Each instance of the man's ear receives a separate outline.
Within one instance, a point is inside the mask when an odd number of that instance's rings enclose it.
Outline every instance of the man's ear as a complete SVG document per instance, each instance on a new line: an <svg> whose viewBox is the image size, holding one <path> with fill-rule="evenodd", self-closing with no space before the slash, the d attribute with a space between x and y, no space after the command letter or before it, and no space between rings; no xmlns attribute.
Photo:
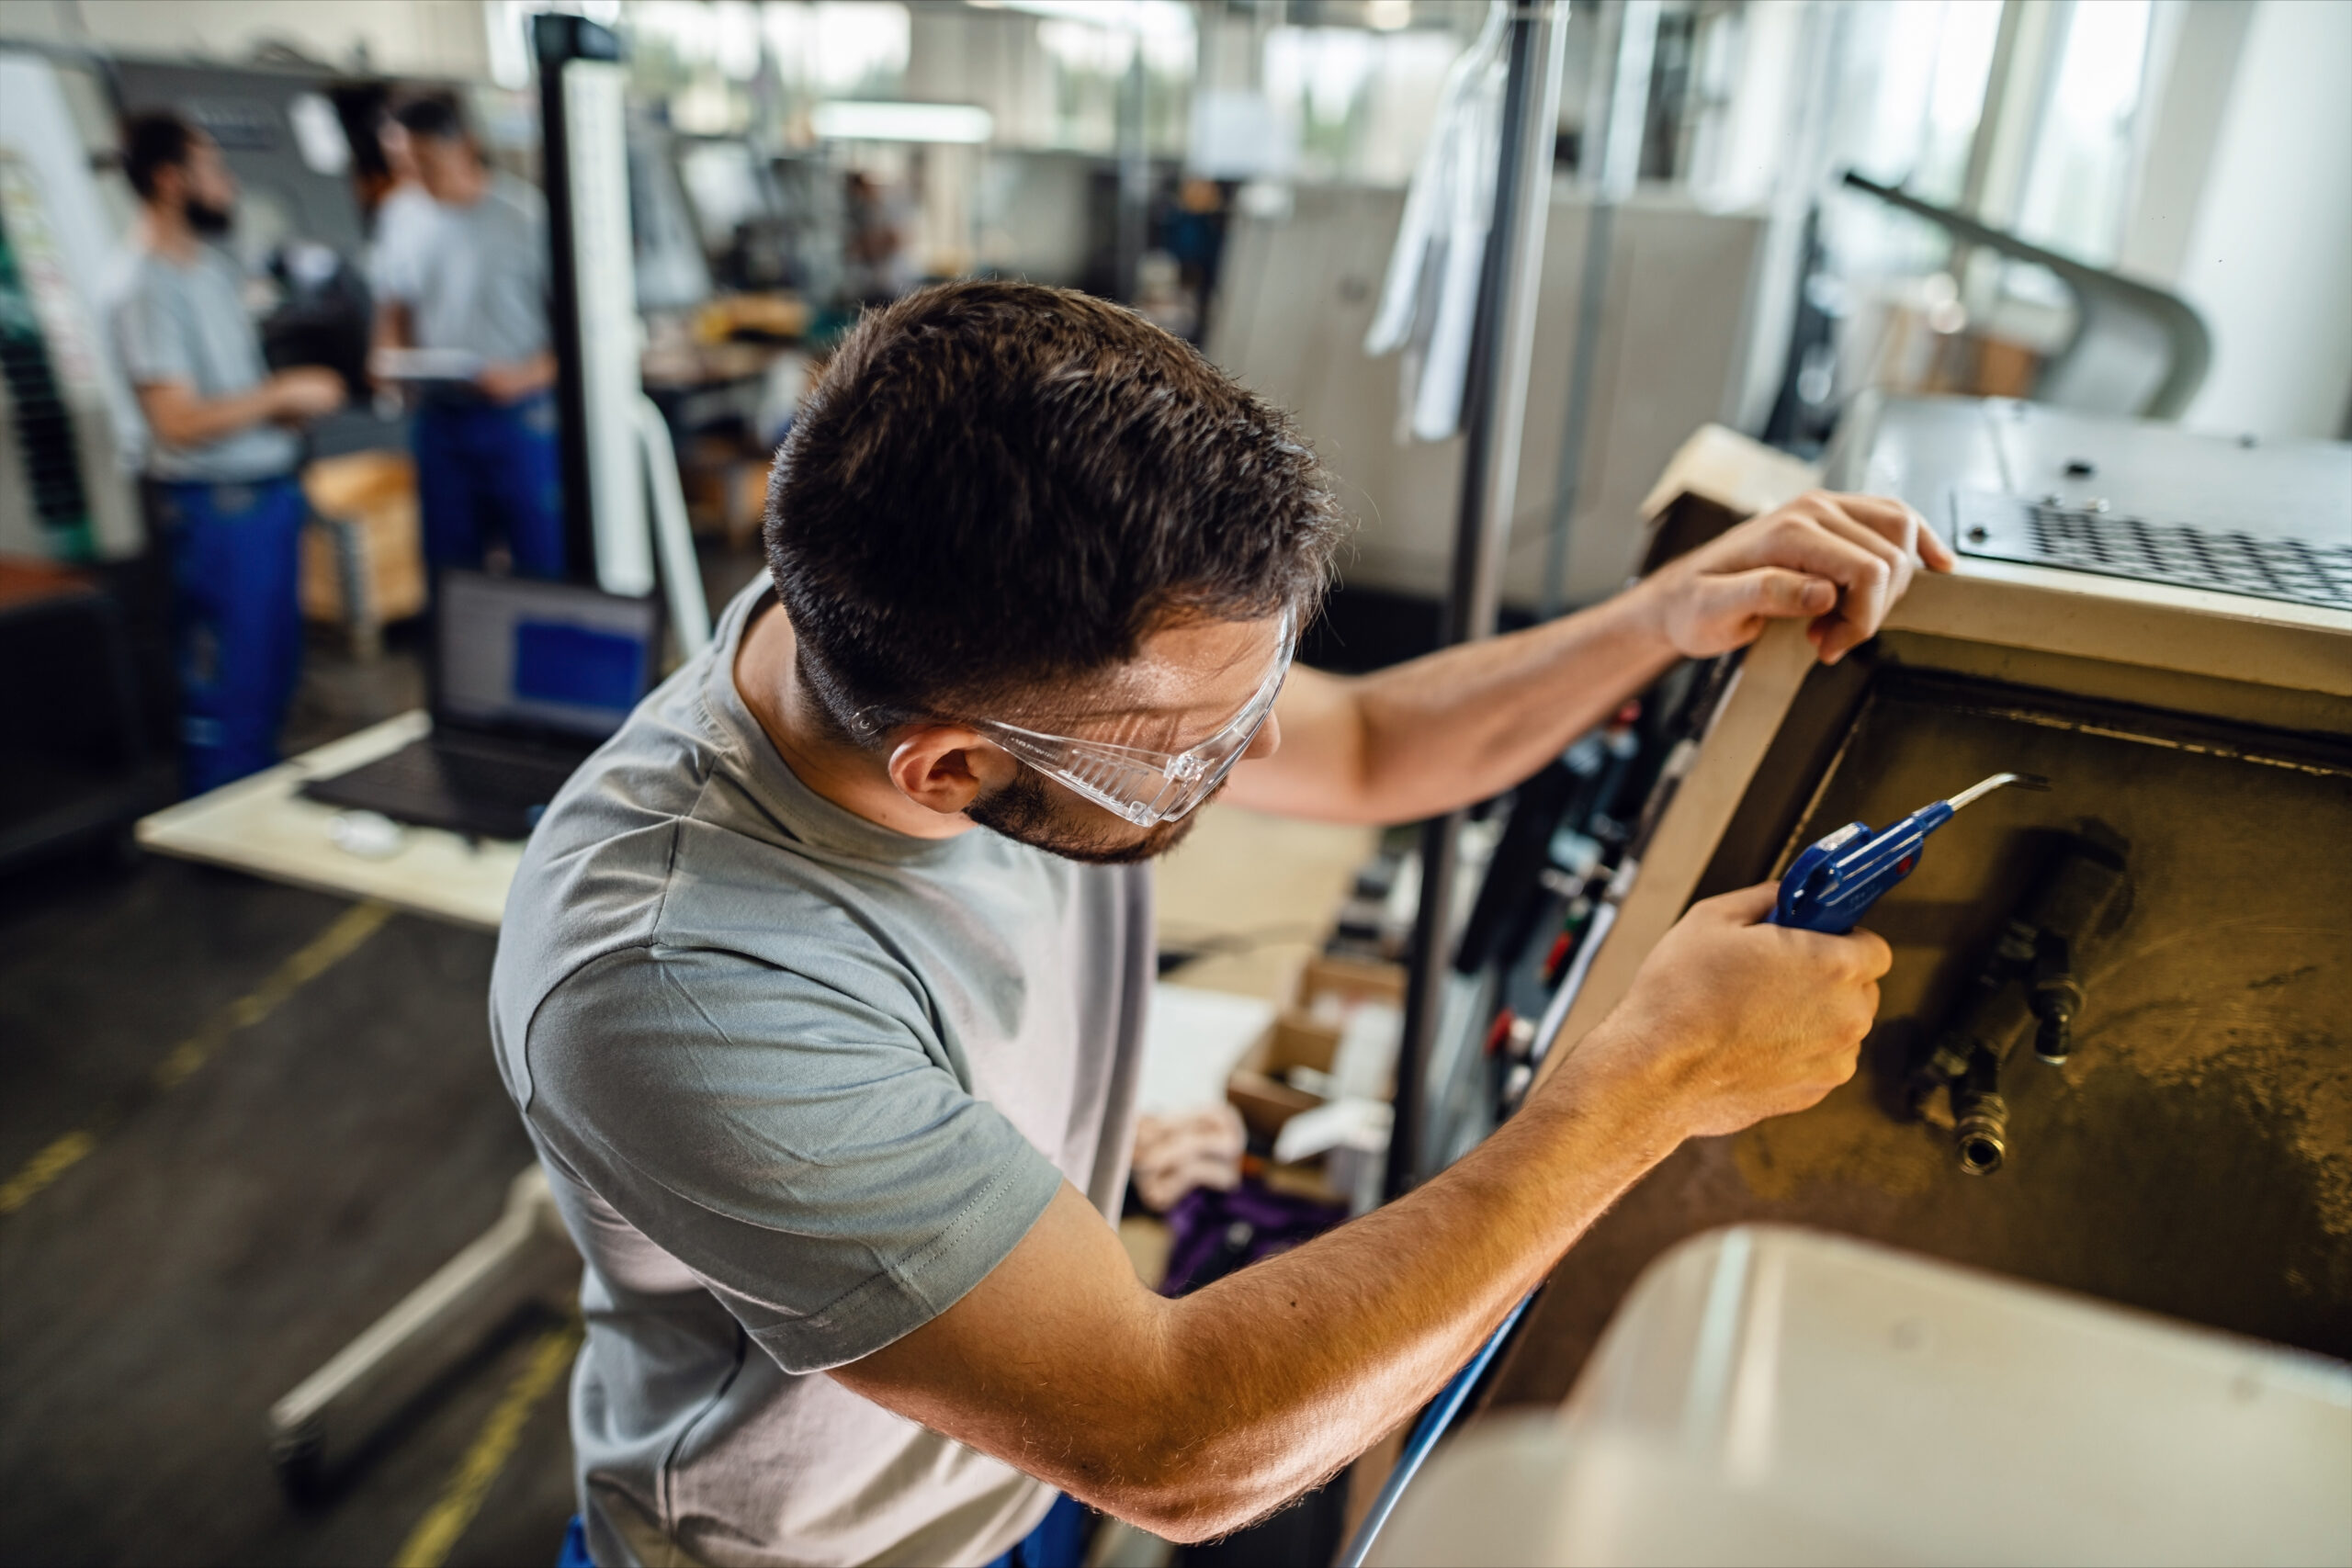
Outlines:
<svg viewBox="0 0 2352 1568"><path fill-rule="evenodd" d="M1015 761L972 728L956 724L917 726L902 734L893 745L886 767L894 786L910 801L944 816L960 815L981 795L1011 782L1019 768Z"/></svg>

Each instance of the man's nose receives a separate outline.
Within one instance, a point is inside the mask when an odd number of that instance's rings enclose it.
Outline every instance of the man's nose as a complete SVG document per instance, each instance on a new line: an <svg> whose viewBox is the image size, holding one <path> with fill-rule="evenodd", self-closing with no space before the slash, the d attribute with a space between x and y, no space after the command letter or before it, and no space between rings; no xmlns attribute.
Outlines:
<svg viewBox="0 0 2352 1568"><path fill-rule="evenodd" d="M1281 739L1279 720L1277 716L1270 713L1245 750L1242 760L1261 759L1273 755L1279 749Z"/></svg>

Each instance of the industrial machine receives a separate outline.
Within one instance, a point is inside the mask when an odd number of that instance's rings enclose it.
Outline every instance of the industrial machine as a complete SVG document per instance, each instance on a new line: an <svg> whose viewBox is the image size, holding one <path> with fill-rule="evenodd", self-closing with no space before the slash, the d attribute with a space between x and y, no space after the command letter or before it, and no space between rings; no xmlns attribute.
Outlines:
<svg viewBox="0 0 2352 1568"><path fill-rule="evenodd" d="M119 560L138 554L145 540L131 469L143 433L132 395L104 344L101 282L109 271L122 214L110 210L85 149L86 130L107 113L95 78L36 54L0 50L0 299L7 304L0 328L0 555L81 562Z"/></svg>
<svg viewBox="0 0 2352 1568"><path fill-rule="evenodd" d="M1683 197L1646 194L1615 209L1584 438L1575 457L1564 557L1547 563L1548 538L1561 494L1583 271L1595 204L1588 194L1547 186L1547 237L1542 254L1509 549L1501 569L1504 596L1513 604L1591 603L1620 587L1638 556L1637 505L1668 457L1698 423L1737 417L1752 352L1744 332L1761 263L1767 221L1761 214L1710 211ZM1215 362L1294 412L1336 473L1359 524L1348 575L1350 585L1430 594L1444 581L1462 465L1459 443L1399 443L1396 364L1366 356L1363 348L1405 197L1400 190L1302 186L1287 217L1239 216L1230 235L1206 349Z"/></svg>
<svg viewBox="0 0 2352 1568"><path fill-rule="evenodd" d="M1753 648L1726 688L1633 874L1620 876L1613 928L1554 1000L1557 1056L1616 1002L1649 945L1692 899L1783 873L1803 848L1848 822L1887 822L1974 779L2011 769L2049 778L2047 794L2001 790L1968 808L1866 919L1897 952L1863 1073L1815 1111L1682 1149L1600 1224L1537 1307L1494 1386L1502 1403L1557 1400L1634 1273L1664 1248L1712 1224L1768 1219L1822 1225L2341 1358L2352 1356L2352 865L2329 847L2352 843L2352 447L2318 443L2272 448L2007 402L1905 399L1859 409L1830 464L1830 486L1900 494L1956 541L1962 561L1951 577L1922 576L1867 653L1823 669L1791 626ZM2006 532L1977 522L1993 511L2054 520Z"/></svg>
<svg viewBox="0 0 2352 1568"><path fill-rule="evenodd" d="M1783 900L1883 825L1996 773L2039 774L2048 791L1995 790L1939 828L1926 852L1888 873L1863 920L1895 950L1858 1077L1811 1111L1682 1147L1598 1223L1529 1308L1467 1408L1558 1406L1645 1268L1701 1231L1758 1223L1831 1231L2336 1359L2352 1358L2352 447L2320 442L2273 446L1996 400L1875 400L1853 411L1828 461L1827 486L1901 495L1957 545L1959 570L1918 578L1877 639L1836 667L1819 667L1797 626L1778 626L1742 657L1681 671L1646 699L1641 743L1608 814L1505 833L1489 885L1509 874L1540 890L1518 950L1456 955L1490 967L1487 1066L1430 1088L1438 1105L1466 1082L1508 1107L1623 997L1647 950L1694 899L1788 874ZM1558 795L1534 780L1513 811ZM1465 1132L1437 1127L1435 1145L1458 1149ZM1534 870L1507 862L1538 844Z"/></svg>

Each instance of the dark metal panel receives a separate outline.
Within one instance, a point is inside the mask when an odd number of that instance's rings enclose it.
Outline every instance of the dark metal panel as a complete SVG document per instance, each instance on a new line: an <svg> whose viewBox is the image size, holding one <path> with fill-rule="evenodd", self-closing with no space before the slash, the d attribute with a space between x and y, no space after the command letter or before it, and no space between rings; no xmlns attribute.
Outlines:
<svg viewBox="0 0 2352 1568"><path fill-rule="evenodd" d="M1680 1149L1598 1224L1558 1270L1496 1382L1498 1402L1560 1399L1638 1270L1679 1238L1737 1220L1776 1220L1839 1231L2338 1357L2352 1356L2352 762L2334 743L1969 682L1923 680L1883 670L1793 833L1758 815L1723 852L1752 874L1842 822L1884 822L1996 770L2046 773L2053 793L1990 796L1933 840L1919 869L1870 919L1897 953L1862 1073L1813 1111ZM2003 918L2032 884L2059 834L2095 822L2128 840L2133 902L2122 927L2098 952L2072 1060L2052 1068L2020 1052L2005 1073L2013 1145L2008 1167L1990 1178L1962 1174L1944 1130L1901 1116L1899 1089L1913 1052L1942 1021Z"/></svg>

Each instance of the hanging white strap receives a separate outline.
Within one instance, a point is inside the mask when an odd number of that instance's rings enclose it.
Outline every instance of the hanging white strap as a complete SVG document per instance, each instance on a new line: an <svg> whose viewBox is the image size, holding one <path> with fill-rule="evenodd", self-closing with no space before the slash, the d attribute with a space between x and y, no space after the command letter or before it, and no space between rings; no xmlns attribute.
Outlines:
<svg viewBox="0 0 2352 1568"><path fill-rule="evenodd" d="M1442 243L1442 235L1452 220L1450 187L1453 145L1467 100L1474 97L1489 67L1501 54L1508 16L1507 0L1491 0L1488 15L1474 42L1452 63L1441 91L1438 108L1410 184L1380 302L1363 344L1366 355L1379 357L1404 345L1411 334L1418 302L1423 295L1420 278L1432 243Z"/></svg>
<svg viewBox="0 0 2352 1568"><path fill-rule="evenodd" d="M651 503L651 531L671 619L681 652L689 659L702 651L711 641L712 628L673 444L662 412L651 399L639 391L635 401L636 423Z"/></svg>

